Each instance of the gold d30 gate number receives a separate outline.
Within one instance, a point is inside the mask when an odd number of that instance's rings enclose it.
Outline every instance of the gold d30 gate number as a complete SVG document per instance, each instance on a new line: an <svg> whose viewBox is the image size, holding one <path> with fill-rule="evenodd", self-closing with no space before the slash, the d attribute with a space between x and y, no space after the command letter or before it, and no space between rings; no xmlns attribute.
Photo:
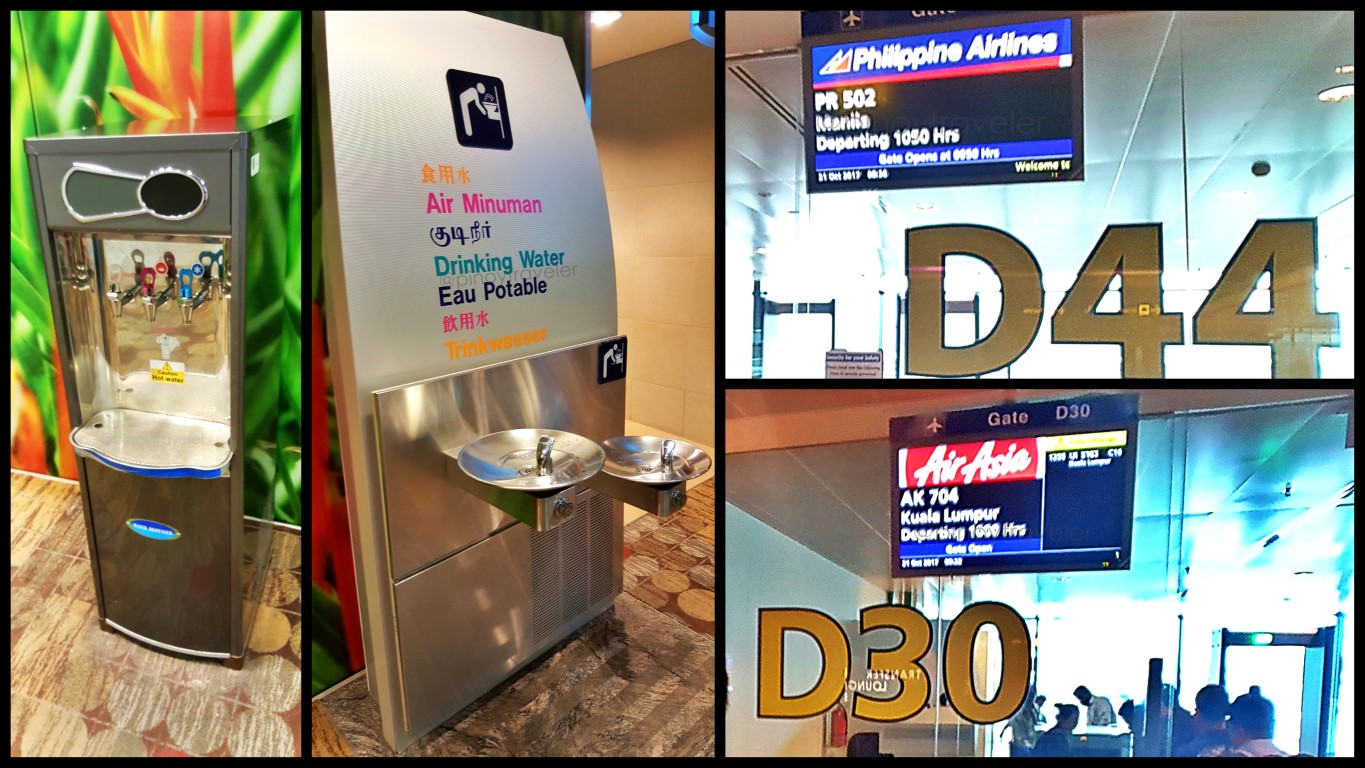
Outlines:
<svg viewBox="0 0 1365 768"><path fill-rule="evenodd" d="M1042 321L1042 274L1036 258L1023 243L1003 231L976 225L952 225L907 229L910 329L907 339L907 374L960 377L982 374L1010 365L1024 353L1036 337ZM1314 300L1314 277L1317 265L1315 219L1290 219L1257 221L1193 318L1194 344L1269 344L1272 354L1272 376L1279 378L1318 378L1318 348L1338 346L1339 317L1334 313L1317 313ZM1164 312L1161 299L1162 241L1160 223L1108 226L1051 319L1053 342L1121 344L1124 377L1164 377L1163 346L1184 343L1183 314ZM986 261L998 273L1002 288L1001 322L983 339L968 347L946 347L943 342L943 262L948 254L966 253ZM1245 312L1241 309L1264 271L1271 275L1271 312ZM1115 274L1121 278L1122 307L1119 313L1097 313L1095 309Z"/></svg>
<svg viewBox="0 0 1365 768"><path fill-rule="evenodd" d="M818 716L836 704L850 680L850 644L840 625L831 617L809 608L759 609L758 717L772 718L800 718ZM943 659L945 692L952 707L965 719L977 723L995 723L1010 717L1024 701L1031 672L1030 638L1022 618L1008 605L985 601L966 607L948 628ZM931 626L921 612L907 606L883 605L864 609L860 615L861 633L883 628L899 629L903 641L890 650L868 650L868 670L896 677L902 682L900 691L891 699L877 699L859 692L854 693L853 716L872 721L893 722L910 719L927 705L930 691L928 671L920 663L931 645ZM784 641L787 632L801 632L815 640L822 658L820 678L810 692L790 697L783 695ZM972 677L972 652L977 632L986 624L995 626L1000 635L1003 652L1000 685L994 698L987 702L979 698Z"/></svg>

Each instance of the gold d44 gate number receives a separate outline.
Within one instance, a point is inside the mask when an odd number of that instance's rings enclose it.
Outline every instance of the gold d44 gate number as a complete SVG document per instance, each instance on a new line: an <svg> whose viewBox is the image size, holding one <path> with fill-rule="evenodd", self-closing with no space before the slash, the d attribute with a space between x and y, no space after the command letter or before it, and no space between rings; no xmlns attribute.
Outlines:
<svg viewBox="0 0 1365 768"><path fill-rule="evenodd" d="M950 225L907 229L907 264L910 277L906 372L913 375L964 376L984 374L1010 365L1029 348L1041 327L1043 307L1042 273L1036 258L1024 244L1004 231L977 225ZM1318 348L1338 346L1339 316L1315 311L1314 278L1317 266L1315 219L1257 221L1192 319L1194 344L1269 344L1272 356L1272 376L1279 378L1318 378ZM1184 342L1183 315L1162 309L1162 229L1160 224L1111 225L1104 231L1052 318L1053 342L1121 344L1124 377L1165 377L1163 347ZM987 262L999 276L1002 294L1001 321L985 338L965 348L944 346L943 263L948 254L970 254ZM1271 311L1245 313L1242 308L1262 273L1270 272ZM1115 314L1094 311L1115 274L1121 276L1121 311Z"/></svg>
<svg viewBox="0 0 1365 768"><path fill-rule="evenodd" d="M848 638L837 621L818 611L800 608L759 609L758 717L770 718L801 718L819 715L837 704L850 679L850 648ZM1023 620L1011 607L994 601L970 605L952 622L945 637L943 659L944 688L950 705L966 720L977 723L993 723L1009 718L1024 703L1031 674L1031 641ZM855 691L852 714L869 721L894 722L911 718L927 705L929 694L929 673L920 663L931 646L931 629L928 620L918 611L907 606L885 605L863 609L860 614L861 633L889 627L900 631L903 640L892 649L868 651L868 670L899 678L901 690L891 699L879 699ZM784 640L787 632L801 632L815 640L822 658L820 678L810 691L796 696L784 696ZM977 632L987 624L997 627L1003 651L1000 686L990 701L980 699L972 679L972 650Z"/></svg>

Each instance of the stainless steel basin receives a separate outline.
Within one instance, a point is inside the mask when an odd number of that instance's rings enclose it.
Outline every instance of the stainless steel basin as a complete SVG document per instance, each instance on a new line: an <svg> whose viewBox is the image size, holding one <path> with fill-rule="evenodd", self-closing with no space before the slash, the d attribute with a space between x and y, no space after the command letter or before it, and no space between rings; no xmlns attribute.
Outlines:
<svg viewBox="0 0 1365 768"><path fill-rule="evenodd" d="M575 485L596 473L603 467L604 451L595 442L574 433L545 429L515 429L490 434L472 442L460 451L458 457L459 467L472 478L499 488L531 492L554 492Z"/></svg>
<svg viewBox="0 0 1365 768"><path fill-rule="evenodd" d="M686 442L654 436L625 436L608 439L602 443L605 453L604 472L618 478L654 486L669 486L695 478L705 473L711 467L711 459L705 451Z"/></svg>

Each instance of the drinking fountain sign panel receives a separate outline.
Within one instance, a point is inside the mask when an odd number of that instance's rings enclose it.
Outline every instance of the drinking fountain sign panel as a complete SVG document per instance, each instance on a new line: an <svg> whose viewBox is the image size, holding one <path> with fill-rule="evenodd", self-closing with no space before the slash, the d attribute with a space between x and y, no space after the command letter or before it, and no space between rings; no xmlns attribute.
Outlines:
<svg viewBox="0 0 1365 768"><path fill-rule="evenodd" d="M402 750L611 605L622 585L622 498L664 515L685 500L685 475L705 462L679 442L668 462L661 443L617 450L626 479L605 472L612 440L624 434L626 339L617 335L614 260L604 187L584 102L561 38L466 13L330 12L316 16L314 44L318 82L329 332L369 684L390 746ZM668 464L655 484L639 466ZM631 460L640 450L653 450L657 460Z"/></svg>

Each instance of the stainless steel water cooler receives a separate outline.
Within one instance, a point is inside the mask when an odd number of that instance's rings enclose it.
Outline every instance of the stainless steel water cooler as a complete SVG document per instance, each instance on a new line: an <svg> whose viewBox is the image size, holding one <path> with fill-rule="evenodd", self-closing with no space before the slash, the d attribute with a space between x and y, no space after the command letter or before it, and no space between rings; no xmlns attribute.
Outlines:
<svg viewBox="0 0 1365 768"><path fill-rule="evenodd" d="M166 651L219 659L240 669L269 551L270 526L258 523L272 518L285 254L279 250L287 233L290 119L210 118L98 127L26 141L59 350L76 454L101 626Z"/></svg>

